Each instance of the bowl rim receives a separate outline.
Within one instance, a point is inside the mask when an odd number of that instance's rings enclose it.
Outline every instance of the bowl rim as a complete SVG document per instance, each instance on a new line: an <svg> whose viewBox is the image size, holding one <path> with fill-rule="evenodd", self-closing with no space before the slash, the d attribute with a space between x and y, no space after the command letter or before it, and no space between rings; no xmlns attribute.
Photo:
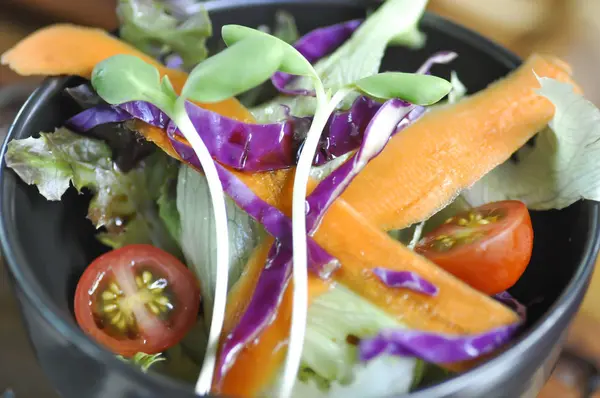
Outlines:
<svg viewBox="0 0 600 398"><path fill-rule="evenodd" d="M144 386L150 380L184 396L194 396L193 386L158 373L145 374L140 370L121 361L113 354L85 335L76 325L71 317L66 317L44 292L29 268L19 266L26 263L24 252L12 231L16 227L8 223L10 217L6 214L14 214L16 182L6 179L7 168L4 159L8 144L29 121L32 116L58 90L74 77L49 77L35 90L21 108L10 127L0 152L0 246L8 269L18 289L36 310L41 318L81 351L108 366L113 367L124 377ZM545 315L520 336L509 344L507 349L492 359L477 367L448 380L406 395L412 398L423 398L457 393L479 378L487 379L502 368L503 364L517 362L523 351L530 350L555 324L568 315L568 311L583 294L591 275L600 246L600 203L584 201L590 212L590 226L581 261L574 275L561 294ZM426 12L420 23L452 35L461 41L484 52L501 64L512 70L521 63L520 59L509 50L467 28L436 15ZM375 1L355 0L220 0L203 3L208 11L225 12L232 9L261 6L283 6L292 4L309 6L320 5L344 5L350 7L365 7Z"/></svg>

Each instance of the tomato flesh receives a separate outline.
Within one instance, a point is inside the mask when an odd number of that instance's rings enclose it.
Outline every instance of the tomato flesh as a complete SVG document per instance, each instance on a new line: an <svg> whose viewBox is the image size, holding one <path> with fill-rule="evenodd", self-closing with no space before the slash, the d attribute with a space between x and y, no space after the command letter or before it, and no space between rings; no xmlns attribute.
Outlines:
<svg viewBox="0 0 600 398"><path fill-rule="evenodd" d="M442 225L424 237L415 247L415 251L423 255L444 269L480 291L491 295L499 293L513 286L523 273L530 261L533 245L533 231L529 213L525 205L518 201L504 201L485 205L457 215L449 219Z"/></svg>
<svg viewBox="0 0 600 398"><path fill-rule="evenodd" d="M195 324L200 302L200 289L193 273L174 257L164 251L148 245L131 245L103 254L92 262L80 279L75 294L75 315L78 323L84 332L115 353L128 357L140 352L151 354L159 353L178 343Z"/></svg>

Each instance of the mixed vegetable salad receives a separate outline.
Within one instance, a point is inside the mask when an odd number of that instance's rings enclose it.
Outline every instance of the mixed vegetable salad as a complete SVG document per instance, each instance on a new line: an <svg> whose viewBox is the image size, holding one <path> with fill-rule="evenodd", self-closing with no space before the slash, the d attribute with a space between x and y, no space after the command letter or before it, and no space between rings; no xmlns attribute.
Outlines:
<svg viewBox="0 0 600 398"><path fill-rule="evenodd" d="M470 96L460 81L460 70L453 72L449 81L431 74L434 64L451 64L459 54L449 51L432 54L417 71L380 72L382 57L389 46L421 47L428 38L417 28L427 0L387 0L362 19L319 28L300 37L293 16L281 10L274 26L249 27L226 24L220 33L223 44L210 55L205 41L214 34L209 15L200 6L193 15L182 15L153 0L120 0L117 11L121 21L120 40L98 29L61 24L38 30L2 56L2 62L23 75L79 75L88 81L64 90L81 110L53 132L9 142L5 163L49 200L58 201L69 187L93 193L87 218L98 228L98 240L111 249L91 263L80 278L74 298L75 317L81 329L124 361L194 383L197 394L210 392L236 396L310 396L379 397L409 392L471 368L507 344L524 324L527 309L506 291L521 277L531 258L534 234L528 210L562 209L581 199L600 200L600 179L597 175L600 146L600 111L583 97L566 64L553 57L533 55L507 77ZM263 101L273 87L280 94Z"/></svg>

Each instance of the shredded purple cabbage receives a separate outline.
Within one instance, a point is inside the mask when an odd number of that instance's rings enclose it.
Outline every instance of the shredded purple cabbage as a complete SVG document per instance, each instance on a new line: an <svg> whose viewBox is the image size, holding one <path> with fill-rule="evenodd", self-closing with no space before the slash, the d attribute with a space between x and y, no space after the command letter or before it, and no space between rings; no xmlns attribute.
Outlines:
<svg viewBox="0 0 600 398"><path fill-rule="evenodd" d="M520 302L507 292L506 291L500 293L493 296L493 298L502 303L506 305L515 311L520 316L523 321L525 321L527 317L527 310L526 306L520 303Z"/></svg>
<svg viewBox="0 0 600 398"><path fill-rule="evenodd" d="M233 363L243 347L256 338L273 320L276 315L276 310L281 302L284 293L291 279L293 252L277 242L271 246L265 266L257 282L256 287L247 308L236 327L229 333L222 347L218 369L218 378L223 377Z"/></svg>
<svg viewBox="0 0 600 398"><path fill-rule="evenodd" d="M294 48L299 52L311 63L313 63L334 51L346 41L362 23L363 19L349 21L338 24L316 29L303 36L294 44ZM283 94L296 95L315 96L314 91L302 89L289 89L285 87L297 77L280 71L272 76L271 80L276 89Z"/></svg>
<svg viewBox="0 0 600 398"><path fill-rule="evenodd" d="M132 119L131 114L126 111L110 105L106 105L102 104L92 108L87 109L69 119L65 124L69 128L82 132L86 132L101 124L118 123Z"/></svg>
<svg viewBox="0 0 600 398"><path fill-rule="evenodd" d="M430 296L436 296L438 293L438 288L432 283L413 272L405 271L396 271L384 268L378 267L373 270L373 272L386 286L394 288L402 288L407 289Z"/></svg>
<svg viewBox="0 0 600 398"><path fill-rule="evenodd" d="M191 103L187 103L186 108L193 123L214 158L223 164L239 170L254 172L268 171L293 167L312 118L298 118L288 114L284 120L278 123L266 124L243 123L204 109ZM365 130L373 117L381 108L381 104L367 97L358 97L349 110L334 112L330 118L320 141L313 165L322 165L359 147L363 139ZM135 118L165 130L169 123L169 117L153 105L142 101L135 101L116 106L103 104L87 109L68 120L65 124L75 131L86 132L101 124L127 121ZM419 68L418 73L429 73L431 66L452 61L457 55L452 52L445 51L434 54ZM422 107L415 107L399 126L401 128L408 123L417 120L426 110ZM356 20L330 27L346 32L357 27L360 21ZM310 61L318 51L307 44L301 45ZM335 40L332 39L325 47L334 45Z"/></svg>
<svg viewBox="0 0 600 398"><path fill-rule="evenodd" d="M407 102L397 99L391 99L381 106L366 128L362 142L359 149L350 159L335 170L319 184L307 199L308 207L307 222L311 236L317 228L324 214L331 205L341 194L364 167L383 150L389 139L396 131L399 124L415 107Z"/></svg>
<svg viewBox="0 0 600 398"><path fill-rule="evenodd" d="M455 336L429 333L406 329L396 329L382 330L374 337L361 340L359 347L359 357L361 361L368 361L382 354L406 357L415 357L436 364L445 364L459 362L473 359L492 352L507 343L514 335L520 325L519 323L500 327L481 334L462 336Z"/></svg>
<svg viewBox="0 0 600 398"><path fill-rule="evenodd" d="M281 242L284 247L292 249L292 220L278 209L259 198L256 194L232 173L217 162L215 163L224 192L228 194L240 208L246 212L258 222L264 226L266 231ZM308 241L308 261L311 271L323 278L329 277L339 266L339 261L327 253L309 236ZM193 149L180 141L169 133L170 143L181 158L195 167L200 169L201 165ZM174 131L174 127L169 127L169 131Z"/></svg>

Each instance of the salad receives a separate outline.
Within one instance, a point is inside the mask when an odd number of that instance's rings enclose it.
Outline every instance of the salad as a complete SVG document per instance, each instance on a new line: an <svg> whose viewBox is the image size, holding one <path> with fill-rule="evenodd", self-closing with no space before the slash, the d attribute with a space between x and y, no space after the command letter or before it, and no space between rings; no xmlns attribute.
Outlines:
<svg viewBox="0 0 600 398"><path fill-rule="evenodd" d="M451 65L460 54L448 51L431 54L417 71L379 71L387 47L419 48L428 38L418 28L427 0L386 0L364 18L321 27L300 37L292 15L279 11L274 26L225 25L218 37L204 8L185 16L154 0L119 0L117 10L121 23L119 38L97 29L59 23L39 30L2 55L2 62L23 75L78 75L85 81L64 90L81 110L53 132L9 142L5 160L26 184L34 184L45 198L57 202L69 188L92 193L88 216L107 251L86 267L73 297L76 321L85 333L123 360L148 371L161 372L194 384L196 392L241 396L382 397L410 392L465 371L503 349L525 325L526 308L506 291L518 281L530 262L534 235L529 210L562 209L582 199L599 200L600 111L582 96L567 64L551 56L534 54L512 73L478 93L468 94L456 70L449 80L433 75L435 64ZM222 44L210 53L205 43L214 34Z"/></svg>

